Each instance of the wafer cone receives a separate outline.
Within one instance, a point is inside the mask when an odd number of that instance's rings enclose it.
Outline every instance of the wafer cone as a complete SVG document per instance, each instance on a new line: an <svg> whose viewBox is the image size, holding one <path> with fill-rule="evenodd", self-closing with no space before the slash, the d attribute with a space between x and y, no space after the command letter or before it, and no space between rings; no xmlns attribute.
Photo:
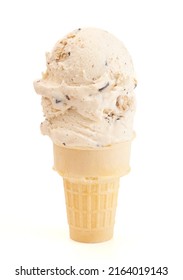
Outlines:
<svg viewBox="0 0 183 280"><path fill-rule="evenodd" d="M131 141L129 141L107 147L94 149L86 148L70 148L58 146L54 144L54 169L63 177L68 221L69 225L71 239L81 242L101 242L112 239L115 220L115 215L117 203L119 183L119 177L128 173L130 169L129 164L131 144Z"/></svg>

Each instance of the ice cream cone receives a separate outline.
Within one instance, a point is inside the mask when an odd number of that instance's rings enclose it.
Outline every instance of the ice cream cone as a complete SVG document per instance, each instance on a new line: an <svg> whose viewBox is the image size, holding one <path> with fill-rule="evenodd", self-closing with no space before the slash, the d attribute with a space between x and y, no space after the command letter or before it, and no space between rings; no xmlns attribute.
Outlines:
<svg viewBox="0 0 183 280"><path fill-rule="evenodd" d="M127 141L119 144L112 145L107 147L94 149L90 148L73 148L54 145L54 169L63 177L68 221L69 225L71 239L81 242L101 242L112 239L115 220L115 215L117 203L119 183L119 178L128 173L130 169L129 164L131 145L131 141Z"/></svg>
<svg viewBox="0 0 183 280"><path fill-rule="evenodd" d="M119 184L119 178L128 173L130 169L129 164L131 143L133 131L133 122L136 106L134 90L137 84L133 65L131 57L123 43L110 33L96 28L77 28L62 39L58 40L51 52L46 52L46 62L47 68L41 79L35 81L34 86L37 93L42 96L42 105L45 119L41 124L41 133L49 136L54 144L54 168L63 178L70 235L72 239L82 242L101 242L112 238L115 219Z"/></svg>

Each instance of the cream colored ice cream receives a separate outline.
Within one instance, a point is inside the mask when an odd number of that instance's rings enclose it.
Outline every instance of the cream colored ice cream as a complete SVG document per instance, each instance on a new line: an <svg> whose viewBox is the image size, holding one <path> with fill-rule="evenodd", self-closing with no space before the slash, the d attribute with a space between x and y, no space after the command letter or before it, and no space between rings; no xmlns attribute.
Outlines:
<svg viewBox="0 0 183 280"><path fill-rule="evenodd" d="M136 83L132 62L127 50L121 42L106 31L93 28L77 29L63 39L57 42L51 53L47 53L47 70L43 75L42 79L34 82L36 92L42 96L42 102L45 119L41 126L42 133L50 136L53 142L54 162L54 169L63 177L66 206L70 233L70 237L74 240L82 242L101 242L112 239L120 178L130 171L130 159L131 143L133 136L133 121L135 110L135 103L134 90Z"/></svg>
<svg viewBox="0 0 183 280"><path fill-rule="evenodd" d="M133 66L130 55L122 43L108 32L94 28L87 28L83 29L78 29L69 34L63 39L58 41L52 51L46 54L47 64L47 70L43 75L42 79L34 82L34 86L37 93L42 95L42 104L45 117L45 121L41 125L41 130L43 134L49 135L54 143L59 146L80 147L102 147L121 142L127 141L132 139L133 131L133 121L135 109L135 101L134 90L136 83Z"/></svg>

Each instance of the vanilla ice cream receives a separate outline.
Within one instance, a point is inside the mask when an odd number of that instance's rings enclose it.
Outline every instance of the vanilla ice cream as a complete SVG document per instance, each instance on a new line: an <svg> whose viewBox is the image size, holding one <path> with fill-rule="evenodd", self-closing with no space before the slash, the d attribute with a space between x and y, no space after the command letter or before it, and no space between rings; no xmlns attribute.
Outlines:
<svg viewBox="0 0 183 280"><path fill-rule="evenodd" d="M133 66L130 55L127 50L121 42L108 32L94 28L79 28L57 42L52 51L46 54L47 64L47 69L42 78L34 82L35 91L42 96L42 103L45 119L41 126L42 133L50 136L52 140L56 145L74 147L102 147L126 141L131 140L133 135L133 121L135 110L135 101L134 90L136 83Z"/></svg>

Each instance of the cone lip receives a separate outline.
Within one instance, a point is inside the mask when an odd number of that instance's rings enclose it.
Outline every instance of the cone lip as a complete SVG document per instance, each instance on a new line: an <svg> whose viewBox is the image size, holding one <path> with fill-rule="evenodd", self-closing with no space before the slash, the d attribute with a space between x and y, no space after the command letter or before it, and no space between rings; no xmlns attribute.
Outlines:
<svg viewBox="0 0 183 280"><path fill-rule="evenodd" d="M62 176L66 178L85 177L117 177L126 175L130 169L129 160L130 162L131 141L123 142L106 147L96 149L88 148L65 148L65 146L58 146L54 144L53 150L54 152L54 169Z"/></svg>
<svg viewBox="0 0 183 280"><path fill-rule="evenodd" d="M131 139L130 140L117 143L106 145L108 146L98 147L83 147L77 146L79 147L71 146L63 146L57 145L55 142L54 145L60 148L72 150L84 150L88 151L99 150L97 151L103 150L107 150L115 148L120 148L118 147L123 146L128 143L132 141L136 137L136 133L134 132L133 131L133 135Z"/></svg>

